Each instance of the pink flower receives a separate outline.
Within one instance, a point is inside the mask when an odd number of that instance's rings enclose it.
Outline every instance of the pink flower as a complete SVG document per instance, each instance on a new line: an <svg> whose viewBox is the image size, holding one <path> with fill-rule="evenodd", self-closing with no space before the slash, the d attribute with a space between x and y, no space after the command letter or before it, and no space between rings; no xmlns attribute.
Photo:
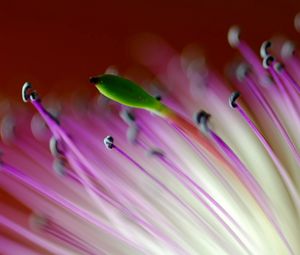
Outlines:
<svg viewBox="0 0 300 255"><path fill-rule="evenodd" d="M0 212L0 254L103 254L249 254L300 254L299 195L300 176L299 129L300 61L298 53L291 42L276 38L263 44L261 50L262 61L239 36L239 29L235 26L229 30L228 42L241 53L243 59L229 69L231 83L239 92L232 93L230 86L205 64L204 60L193 47L179 54L161 40L145 40L142 46L145 50L138 53L144 65L155 75L156 83L165 86L155 86L155 97L172 109L166 114L157 114L120 105L103 97L92 99L80 105L65 101L59 103L53 100L47 108L29 83L25 83L22 92L23 100L31 102L39 116L28 107L9 106L3 103L2 108L6 113L1 126L3 156L0 174L0 187L28 209L22 211L15 203L2 201Z"/></svg>

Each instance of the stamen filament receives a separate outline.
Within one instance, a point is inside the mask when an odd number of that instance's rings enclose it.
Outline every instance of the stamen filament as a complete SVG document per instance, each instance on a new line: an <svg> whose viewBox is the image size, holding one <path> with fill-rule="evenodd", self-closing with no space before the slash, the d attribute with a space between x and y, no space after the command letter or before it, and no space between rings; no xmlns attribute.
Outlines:
<svg viewBox="0 0 300 255"><path fill-rule="evenodd" d="M250 127L254 133L260 141L266 150L273 161L277 168L279 173L287 187L298 211L299 214L300 212L300 198L296 188L286 170L276 155L267 141L248 116L241 106L237 104L236 108L241 115Z"/></svg>

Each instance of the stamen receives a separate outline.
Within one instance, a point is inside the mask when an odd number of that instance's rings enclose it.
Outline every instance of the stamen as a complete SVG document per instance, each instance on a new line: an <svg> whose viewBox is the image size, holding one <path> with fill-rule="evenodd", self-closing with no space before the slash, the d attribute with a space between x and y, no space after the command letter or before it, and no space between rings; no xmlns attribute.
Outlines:
<svg viewBox="0 0 300 255"><path fill-rule="evenodd" d="M267 72L262 68L259 60L255 53L252 50L244 41L240 40L239 36L240 32L237 28L234 27L229 29L229 31L228 35L231 35L233 39L229 42L229 44L233 42L235 46L239 51L245 60L250 64L252 68L255 72L256 73L259 80L262 84L263 85L268 85L269 83L269 79L267 79Z"/></svg>
<svg viewBox="0 0 300 255"><path fill-rule="evenodd" d="M6 114L2 119L0 129L1 139L2 137L3 142L7 143L11 143L14 139L16 137L16 133L15 131L16 125L14 117L10 114Z"/></svg>
<svg viewBox="0 0 300 255"><path fill-rule="evenodd" d="M269 50L270 50L272 44L271 41L264 41L261 46L260 51L260 55L262 58L266 58L269 54Z"/></svg>
<svg viewBox="0 0 300 255"><path fill-rule="evenodd" d="M69 251L62 247L51 243L37 235L15 223L4 216L0 214L0 226L1 224L3 228L11 229L10 230L21 236L27 240L45 249L46 250L51 252L55 254L70 255L72 254Z"/></svg>
<svg viewBox="0 0 300 255"><path fill-rule="evenodd" d="M291 87L290 84L300 95L300 86L286 69L281 63L275 63L274 67L276 71L280 76L283 80L283 81L289 89ZM291 95L293 95L293 91L291 91Z"/></svg>
<svg viewBox="0 0 300 255"><path fill-rule="evenodd" d="M240 28L237 26L232 26L229 30L227 36L228 41L231 47L235 48L239 45L240 41Z"/></svg>
<svg viewBox="0 0 300 255"><path fill-rule="evenodd" d="M300 212L300 198L296 188L286 170L276 155L267 141L248 116L241 106L238 104L236 104L236 108L241 115L247 123L251 128L254 133L260 141L266 150L276 166L280 175L284 181L297 208L298 212Z"/></svg>
<svg viewBox="0 0 300 255"><path fill-rule="evenodd" d="M278 130L289 146L295 155L297 160L298 156L297 157L298 152L294 150L296 149L296 148L288 134L287 130L285 129L283 125L280 121L279 118L270 105L251 76L247 74L244 80L248 86L250 90L254 95L262 106L265 112L269 115L271 119L274 123Z"/></svg>
<svg viewBox="0 0 300 255"><path fill-rule="evenodd" d="M272 64L275 60L273 56L269 55L265 56L263 59L263 63L262 63L264 68L267 69L269 69Z"/></svg>
<svg viewBox="0 0 300 255"><path fill-rule="evenodd" d="M28 102L29 100L30 93L28 92L32 89L32 85L29 83L27 82L23 85L22 90L22 99L24 102Z"/></svg>
<svg viewBox="0 0 300 255"><path fill-rule="evenodd" d="M300 13L299 13L295 16L294 20L294 24L295 28L299 33L300 31Z"/></svg>
<svg viewBox="0 0 300 255"><path fill-rule="evenodd" d="M54 136L52 136L49 141L49 148L51 152L51 153L54 157L63 156L63 151L59 148L58 141Z"/></svg>
<svg viewBox="0 0 300 255"><path fill-rule="evenodd" d="M70 138L60 126L50 113L46 111L42 105L40 100L36 101L32 101L32 103L39 112L49 127L55 137L59 137L64 143L68 149L65 153L69 163L70 163L80 178L83 186L91 198L95 203L96 206L110 219L117 225L118 217L106 208L106 205L102 203L98 196L95 193L93 187L94 185L86 175L83 168L85 168L91 173L97 176L95 168L92 165L86 158L79 150Z"/></svg>
<svg viewBox="0 0 300 255"><path fill-rule="evenodd" d="M244 249L248 250L243 242L232 229L220 215L218 215L214 208L210 205L201 197L202 196L206 199L215 207L234 225L248 240L250 239L246 232L242 228L222 206L212 197L199 185L181 169L173 163L164 155L154 154L163 164L165 166L171 171L196 198L208 209L233 237ZM189 185L193 186L199 193L200 191L201 196L196 193L193 190Z"/></svg>
<svg viewBox="0 0 300 255"><path fill-rule="evenodd" d="M196 122L200 127L201 131L205 134L207 134L209 129L208 126L208 121L210 117L210 114L209 114L204 111L201 111L197 113L195 118Z"/></svg>
<svg viewBox="0 0 300 255"><path fill-rule="evenodd" d="M287 107L290 112L298 123L300 126L300 118L299 114L296 109L296 107L294 103L283 84L279 77L279 74L274 70L274 66L276 62L271 61L272 65L270 64L269 72L270 72L274 80L277 85ZM278 119L277 124L280 129L279 131L280 131L287 142L299 166L300 166L300 153L299 153L297 148L290 137L288 133L283 126L280 123Z"/></svg>
<svg viewBox="0 0 300 255"><path fill-rule="evenodd" d="M294 43L290 41L286 41L282 46L281 50L280 54L281 52L281 57L284 59L288 59L295 55L295 49L296 47Z"/></svg>
<svg viewBox="0 0 300 255"><path fill-rule="evenodd" d="M145 109L167 119L173 123L185 132L190 136L197 140L201 147L206 151L211 154L217 159L224 164L225 164L224 160L217 150L213 147L209 140L198 131L198 129L183 117L166 106L147 93L141 88L137 85L131 81L118 76L110 75L102 75L102 76L90 79L94 83L99 91L104 95L111 99L116 101L127 106L138 108Z"/></svg>
<svg viewBox="0 0 300 255"><path fill-rule="evenodd" d="M237 103L236 102L239 97L240 97L240 93L236 91L232 93L229 98L229 104L231 108L235 108L237 107Z"/></svg>
<svg viewBox="0 0 300 255"><path fill-rule="evenodd" d="M32 90L32 85L29 83L27 82L23 85L22 90L22 98L24 102L28 102L29 101L34 102L32 101L37 101L39 100L39 96L38 93L34 90Z"/></svg>
<svg viewBox="0 0 300 255"><path fill-rule="evenodd" d="M151 174L132 158L125 152L121 149L118 147L114 145L114 147L113 147L118 153L129 161L134 165L147 176L151 179L159 186L164 190L172 197L183 206L190 211L190 207L186 204L173 192L164 184L158 179ZM252 254L244 243L225 221L213 210L211 206L210 206L198 195L193 190L189 189L204 205L216 218L241 246L247 253L248 254ZM216 201L212 200L212 198L205 192L200 188L200 190L205 197L215 206L220 210L228 217L230 217L230 219L234 221L224 210L220 207ZM186 178L185 174L180 171L181 172L177 172L177 174L182 175ZM193 181L189 179L189 181L191 181L199 188ZM160 157L161 160L164 157ZM163 162L166 163L167 161Z"/></svg>
<svg viewBox="0 0 300 255"><path fill-rule="evenodd" d="M53 168L56 174L58 174L58 176L68 176L68 172L66 168L66 160L64 158L58 157L59 158L55 158L53 162Z"/></svg>
<svg viewBox="0 0 300 255"><path fill-rule="evenodd" d="M98 227L102 230L108 234L133 247L144 253L143 249L140 245L133 242L125 237L117 231L103 222L97 217L93 215L89 212L63 197L55 192L50 190L46 187L41 185L28 177L13 167L3 163L2 166L2 171L21 183L30 188L59 206L70 212L80 218ZM1 222L1 216L0 218L0 224Z"/></svg>
<svg viewBox="0 0 300 255"><path fill-rule="evenodd" d="M108 136L104 138L104 143L107 149L112 149L114 146L113 142L114 140L112 136Z"/></svg>
<svg viewBox="0 0 300 255"><path fill-rule="evenodd" d="M268 198L263 190L252 175L241 161L225 142L214 132L212 130L208 130L208 131L212 138L219 146L234 164L238 170L237 174L240 179L243 180L249 190L257 202L260 207L274 227L278 233L280 237L287 247L291 254L294 254L287 240L278 224L276 219L270 207L270 202ZM236 105L232 108L236 108L240 106L236 103L237 97L237 92L233 92L230 97L229 101L231 106L232 104Z"/></svg>
<svg viewBox="0 0 300 255"><path fill-rule="evenodd" d="M51 218L45 215L37 214L33 214L30 218L30 225L35 229L42 232L46 233L62 242L70 247L86 254L92 255L101 254L108 254L101 249L102 250L100 250L90 245L85 241L69 231L65 229L61 226L52 221Z"/></svg>
<svg viewBox="0 0 300 255"><path fill-rule="evenodd" d="M128 109L122 109L120 113L120 115L124 122L128 124L129 125L133 124L134 122L135 124L135 117L133 113Z"/></svg>

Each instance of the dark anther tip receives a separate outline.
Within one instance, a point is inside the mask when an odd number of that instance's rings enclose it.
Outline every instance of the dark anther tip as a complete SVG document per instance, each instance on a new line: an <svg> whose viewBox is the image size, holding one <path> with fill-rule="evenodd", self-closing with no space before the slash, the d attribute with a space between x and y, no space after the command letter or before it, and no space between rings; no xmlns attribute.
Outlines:
<svg viewBox="0 0 300 255"><path fill-rule="evenodd" d="M260 49L260 55L262 58L266 58L269 54L269 49L270 49L272 44L271 41L264 41L261 46Z"/></svg>
<svg viewBox="0 0 300 255"><path fill-rule="evenodd" d="M274 65L274 69L277 70L275 71L279 73L284 69L284 65L282 63L278 63L278 62Z"/></svg>
<svg viewBox="0 0 300 255"><path fill-rule="evenodd" d="M234 48L238 46L240 42L240 28L237 26L233 26L229 29L227 37L228 39L228 43L229 41L230 46Z"/></svg>
<svg viewBox="0 0 300 255"><path fill-rule="evenodd" d="M236 76L239 81L243 81L245 78L246 77L247 77L251 70L250 71L250 67L249 65L245 63L242 63L237 67L236 72Z"/></svg>
<svg viewBox="0 0 300 255"><path fill-rule="evenodd" d="M234 108L238 107L237 106L236 100L239 98L240 94L240 93L236 91L232 93L229 98L229 103L230 107Z"/></svg>
<svg viewBox="0 0 300 255"><path fill-rule="evenodd" d="M266 69L268 69L272 63L273 61L274 63L274 59L275 60L273 56L269 55L266 55L268 56L264 57L263 62L263 67Z"/></svg>
<svg viewBox="0 0 300 255"><path fill-rule="evenodd" d="M114 146L113 141L114 143L114 140L112 136L108 136L104 138L104 141L103 141L107 149L112 149Z"/></svg>
<svg viewBox="0 0 300 255"><path fill-rule="evenodd" d="M153 148L149 150L146 155L150 157L152 156L163 157L164 157L164 153L161 149L157 148Z"/></svg>
<svg viewBox="0 0 300 255"><path fill-rule="evenodd" d="M295 56L296 44L291 41L286 41L283 45L281 49L281 56L286 59L287 58L289 58L293 56L294 54Z"/></svg>
<svg viewBox="0 0 300 255"><path fill-rule="evenodd" d="M22 98L24 102L28 102L29 101L29 97L30 93L28 92L32 89L32 85L28 82L25 82L22 88Z"/></svg>
<svg viewBox="0 0 300 255"><path fill-rule="evenodd" d="M125 122L129 125L131 125L135 123L135 116L133 112L132 113L131 109L125 108L120 111L120 116L123 120Z"/></svg>
<svg viewBox="0 0 300 255"><path fill-rule="evenodd" d="M98 84L99 82L99 77L90 77L89 80L90 83L94 84Z"/></svg>
<svg viewBox="0 0 300 255"><path fill-rule="evenodd" d="M198 112L195 116L195 120L198 126L199 126L201 131L205 134L207 134L209 131L208 124L207 126L208 122L208 121L211 115L206 112L202 110Z"/></svg>
<svg viewBox="0 0 300 255"><path fill-rule="evenodd" d="M29 102L29 101L33 102L36 101L40 101L40 98L37 92L36 91L32 89L32 85L28 82L25 82L22 88L22 100L25 102Z"/></svg>
<svg viewBox="0 0 300 255"><path fill-rule="evenodd" d="M64 155L63 151L59 148L59 141L53 136L52 136L49 141L49 147L51 154L55 157L63 156Z"/></svg>

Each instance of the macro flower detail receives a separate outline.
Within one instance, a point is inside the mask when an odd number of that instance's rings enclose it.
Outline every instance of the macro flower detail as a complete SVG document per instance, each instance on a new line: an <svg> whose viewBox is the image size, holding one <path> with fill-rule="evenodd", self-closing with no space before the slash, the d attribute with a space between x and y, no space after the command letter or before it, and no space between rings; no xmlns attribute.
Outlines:
<svg viewBox="0 0 300 255"><path fill-rule="evenodd" d="M299 103L300 87L300 59L296 48L292 42L276 37L262 44L259 57L241 37L239 28L235 26L229 30L228 37L229 44L238 50L242 57L228 68L228 83L207 66L195 49L178 54L166 43L161 40L150 40L141 45L148 49L140 52L142 64L152 74L153 82L142 80L144 87L133 81L135 77L124 78L115 71L89 78L92 85L88 88L96 95L81 103L40 96L30 83L25 83L21 91L23 101L30 104L19 106L4 101L1 106L3 111L0 129L1 136L0 201L0 254L86 254L90 255L103 254L171 254L266 255L271 254L286 255L300 255L300 193L300 156L299 149L300 107Z"/></svg>

